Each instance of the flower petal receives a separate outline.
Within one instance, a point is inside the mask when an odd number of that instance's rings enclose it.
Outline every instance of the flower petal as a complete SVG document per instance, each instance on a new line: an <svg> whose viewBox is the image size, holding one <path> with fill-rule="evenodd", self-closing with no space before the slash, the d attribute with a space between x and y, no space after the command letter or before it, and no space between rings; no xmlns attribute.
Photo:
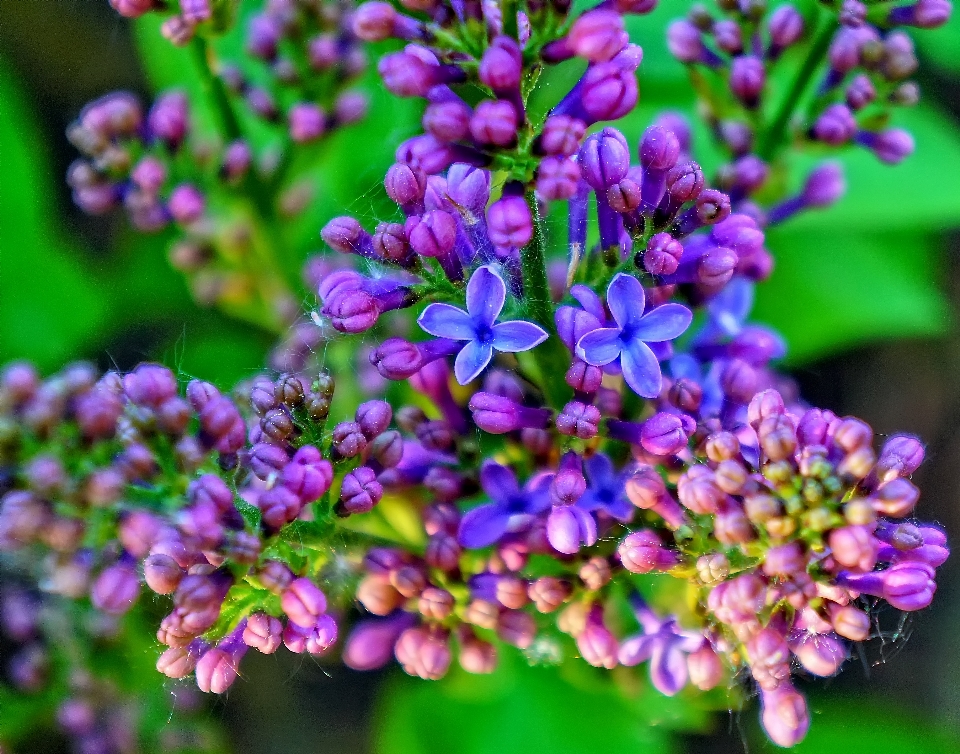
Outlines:
<svg viewBox="0 0 960 754"><path fill-rule="evenodd" d="M565 554L575 554L580 550L581 542L588 546L596 542L596 527L593 518L572 506L559 506L553 508L547 520L547 538L551 546L558 551Z"/></svg>
<svg viewBox="0 0 960 754"><path fill-rule="evenodd" d="M590 287L580 284L570 287L570 294L583 308L587 312L601 321L606 320L606 313L602 302L597 294Z"/></svg>
<svg viewBox="0 0 960 754"><path fill-rule="evenodd" d="M603 366L613 361L620 355L623 345L620 339L620 330L615 328L602 328L587 333L581 337L576 346L576 355L586 363L596 366Z"/></svg>
<svg viewBox="0 0 960 754"><path fill-rule="evenodd" d="M645 635L639 635L626 640L620 645L618 656L619 662L625 666L635 666L647 660L651 656L657 637Z"/></svg>
<svg viewBox="0 0 960 754"><path fill-rule="evenodd" d="M614 466L610 458L606 455L602 453L596 453L585 459L584 465L591 488L598 488L602 486L612 485L616 483Z"/></svg>
<svg viewBox="0 0 960 754"><path fill-rule="evenodd" d="M519 486L514 472L509 468L493 461L486 461L482 466L480 472L480 486L489 498L495 501L505 502L511 498L520 494Z"/></svg>
<svg viewBox="0 0 960 754"><path fill-rule="evenodd" d="M661 640L655 644L651 657L650 666L650 676L653 686L666 696L673 696L686 685L688 678L688 670L685 656L677 642L672 640Z"/></svg>
<svg viewBox="0 0 960 754"><path fill-rule="evenodd" d="M621 355L621 365L624 379L630 388L641 397L654 398L659 394L662 386L662 376L658 360L649 347L644 343L638 340L631 340Z"/></svg>
<svg viewBox="0 0 960 754"><path fill-rule="evenodd" d="M642 284L634 277L625 273L619 273L613 279L607 288L607 305L614 319L621 329L628 325L637 323L643 315L645 303L645 294Z"/></svg>
<svg viewBox="0 0 960 754"><path fill-rule="evenodd" d="M493 335L492 346L497 350L503 352L518 352L530 350L547 339L548 333L538 325L522 320L499 323L493 327Z"/></svg>
<svg viewBox="0 0 960 754"><path fill-rule="evenodd" d="M469 316L478 324L493 325L502 310L505 301L506 287L502 278L490 265L478 267L471 277L468 283L466 293L466 303Z"/></svg>
<svg viewBox="0 0 960 754"><path fill-rule="evenodd" d="M716 327L727 337L732 337L736 335L752 309L754 300L754 284L743 276L735 276L707 305L707 309Z"/></svg>
<svg viewBox="0 0 960 754"><path fill-rule="evenodd" d="M474 380L486 368L493 356L493 348L489 343L482 344L475 340L470 340L462 348L455 359L454 372L459 385L465 385Z"/></svg>
<svg viewBox="0 0 960 754"><path fill-rule="evenodd" d="M692 313L684 305L673 303L668 303L653 309L643 317L632 332L634 338L642 341L661 342L673 340L684 332L689 326L692 320Z"/></svg>
<svg viewBox="0 0 960 754"><path fill-rule="evenodd" d="M458 533L458 541L464 548L475 549L485 547L494 543L506 533L509 521L509 514L498 504L488 504L468 511L461 520Z"/></svg>
<svg viewBox="0 0 960 754"><path fill-rule="evenodd" d="M475 336L475 329L472 321L468 314L462 310L449 304L443 303L432 303L426 307L418 319L418 323L422 329L430 335L457 340L472 340Z"/></svg>

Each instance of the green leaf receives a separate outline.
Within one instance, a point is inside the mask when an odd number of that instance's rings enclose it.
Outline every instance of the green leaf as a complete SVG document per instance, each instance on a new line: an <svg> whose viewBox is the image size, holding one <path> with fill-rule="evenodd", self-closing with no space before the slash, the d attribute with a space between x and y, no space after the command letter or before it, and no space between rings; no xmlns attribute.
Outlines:
<svg viewBox="0 0 960 754"><path fill-rule="evenodd" d="M515 649L501 649L500 668L490 676L475 676L454 668L443 681L427 682L397 674L389 681L381 695L374 728L377 733L374 750L378 754L524 754L539 752L554 754L609 754L613 752L642 752L646 754L675 751L670 729L701 728L708 719L693 697L666 698L645 684L644 670L628 671L641 688L630 693L620 690L610 672L597 670L579 661L571 661L560 667L526 667Z"/></svg>
<svg viewBox="0 0 960 754"><path fill-rule="evenodd" d="M955 72L960 72L960 14L954 11L948 23L938 29L932 30L921 30L911 35L924 55L929 56L934 64Z"/></svg>
<svg viewBox="0 0 960 754"><path fill-rule="evenodd" d="M55 227L52 197L44 191L53 179L46 152L36 146L39 128L23 94L19 89L12 74L0 59L0 100L3 104L3 114L0 118L0 164L4 173L0 185L0 361L16 358L29 358L46 370L76 354L86 340L103 326L107 311L107 304L98 294L95 278L80 267L78 255L70 248Z"/></svg>
<svg viewBox="0 0 960 754"><path fill-rule="evenodd" d="M910 132L916 141L916 152L897 166L884 165L871 153L859 147L851 147L840 155L845 167L849 189L847 195L829 210L807 213L790 222L790 227L807 230L834 229L871 231L893 229L928 229L938 231L960 224L960 173L945 166L960 164L960 129L951 118L929 105L923 105L897 113L893 124ZM823 157L806 156L797 162L795 174L802 175Z"/></svg>
<svg viewBox="0 0 960 754"><path fill-rule="evenodd" d="M906 709L899 709L885 699L853 699L850 695L818 694L809 699L811 723L807 737L791 751L797 754L822 754L828 752L841 752L845 754L952 754L960 749L960 738L945 725L940 724L929 715L921 716ZM758 725L753 722L755 734L761 752L778 752L785 751L767 742Z"/></svg>
<svg viewBox="0 0 960 754"><path fill-rule="evenodd" d="M814 359L838 350L881 339L941 335L951 326L948 303L938 286L939 247L933 237L902 232L876 233L843 232L829 228L804 229L797 224L769 232L768 245L774 252L776 263L772 278L758 286L754 318L772 326L784 335L789 345L788 360L793 363Z"/></svg>

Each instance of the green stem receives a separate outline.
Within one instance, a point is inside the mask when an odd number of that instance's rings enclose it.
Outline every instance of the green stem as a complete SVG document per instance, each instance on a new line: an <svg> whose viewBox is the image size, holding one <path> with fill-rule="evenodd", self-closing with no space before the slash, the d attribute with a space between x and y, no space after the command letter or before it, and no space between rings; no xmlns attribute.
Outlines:
<svg viewBox="0 0 960 754"><path fill-rule="evenodd" d="M524 290L523 303L527 315L545 329L549 338L531 352L540 373L541 386L548 403L558 410L570 399L571 390L562 379L569 365L569 359L563 346L557 336L547 278L544 252L545 240L538 204L533 191L528 191L526 197L533 221L534 234L532 240L521 250L521 266Z"/></svg>
<svg viewBox="0 0 960 754"><path fill-rule="evenodd" d="M758 153L763 160L770 161L780 147L786 130L798 104L818 67L827 53L837 27L837 18L831 15L816 36L809 52L771 124L761 138Z"/></svg>

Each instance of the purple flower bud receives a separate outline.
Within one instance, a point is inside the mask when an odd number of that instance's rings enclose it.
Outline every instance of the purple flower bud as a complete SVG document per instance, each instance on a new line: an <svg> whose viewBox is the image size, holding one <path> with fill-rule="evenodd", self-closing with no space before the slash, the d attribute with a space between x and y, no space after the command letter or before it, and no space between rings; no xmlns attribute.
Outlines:
<svg viewBox="0 0 960 754"><path fill-rule="evenodd" d="M551 115L546 120L539 141L540 148L546 155L565 156L571 156L577 153L586 128L585 124L581 120L565 115Z"/></svg>
<svg viewBox="0 0 960 754"><path fill-rule="evenodd" d="M283 624L276 618L263 613L252 613L247 619L242 636L243 641L247 646L255 648L264 654L272 654L278 649L282 642Z"/></svg>
<svg viewBox="0 0 960 754"><path fill-rule="evenodd" d="M762 707L762 721L764 729L774 743L787 748L794 746L804 738L809 727L809 714L805 699L788 681L773 689L761 689Z"/></svg>
<svg viewBox="0 0 960 754"><path fill-rule="evenodd" d="M505 92L517 89L520 84L522 72L522 53L516 41L510 37L504 36L499 36L494 39L481 58L478 70L478 76L481 82L496 92Z"/></svg>
<svg viewBox="0 0 960 754"><path fill-rule="evenodd" d="M533 228L531 212L522 196L506 195L492 204L487 211L487 218L490 239L495 245L505 247L523 247L531 240L533 233Z"/></svg>
<svg viewBox="0 0 960 754"><path fill-rule="evenodd" d="M404 206L422 201L427 185L427 178L420 170L401 163L396 163L388 169L384 182L385 189L389 197L400 206Z"/></svg>
<svg viewBox="0 0 960 754"><path fill-rule="evenodd" d="M700 196L705 184L702 170L696 162L688 162L680 164L669 170L665 178L666 190L670 198L670 206L674 212L687 202L695 200Z"/></svg>
<svg viewBox="0 0 960 754"><path fill-rule="evenodd" d="M303 628L312 628L316 623L318 617L326 612L327 606L327 600L322 591L307 578L298 578L293 580L281 596L281 606L284 612L293 623Z"/></svg>
<svg viewBox="0 0 960 754"><path fill-rule="evenodd" d="M426 680L437 680L445 675L449 667L451 656L448 639L445 633L431 631L421 628L412 628L406 630L399 638L395 646L395 654L402 667L408 674L418 676Z"/></svg>
<svg viewBox="0 0 960 754"><path fill-rule="evenodd" d="M788 644L804 669L817 676L828 677L836 674L847 657L847 652L845 646L835 635L814 633L802 630L788 637Z"/></svg>
<svg viewBox="0 0 960 754"><path fill-rule="evenodd" d="M238 665L247 648L241 644L239 648L235 649L231 646L230 651L218 648L210 649L201 656L196 665L196 674L197 684L201 691L208 693L222 694L226 692L239 675Z"/></svg>
<svg viewBox="0 0 960 754"><path fill-rule="evenodd" d="M952 11L952 2L948 0L920 0L915 4L891 9L887 18L888 23L895 25L906 25L924 29L933 29L944 25L950 18Z"/></svg>
<svg viewBox="0 0 960 754"><path fill-rule="evenodd" d="M346 643L343 653L343 661L347 666L356 670L372 670L387 664L393 657L393 648L401 633L409 627L414 618L409 613L399 612L384 620L364 620L357 623Z"/></svg>
<svg viewBox="0 0 960 754"><path fill-rule="evenodd" d="M604 625L601 608L595 605L591 612L584 630L577 635L576 640L578 649L584 660L595 667L614 668L618 663L618 655L619 647L615 636Z"/></svg>
<svg viewBox="0 0 960 754"><path fill-rule="evenodd" d="M357 422L342 422L334 427L331 440L333 448L338 455L345 458L350 458L360 454L366 447L367 441L362 429Z"/></svg>
<svg viewBox="0 0 960 754"><path fill-rule="evenodd" d="M859 74L852 80L847 88L845 98L848 105L852 110L860 110L872 103L876 97L876 91L872 82L868 76L864 74Z"/></svg>
<svg viewBox="0 0 960 754"><path fill-rule="evenodd" d="M624 28L624 22L620 13L598 8L587 12L577 18L571 27L567 39L567 45L574 54L592 63L602 63L613 59L629 42L629 37Z"/></svg>
<svg viewBox="0 0 960 754"><path fill-rule="evenodd" d="M135 18L141 16L154 9L154 0L110 0L111 7L124 17Z"/></svg>
<svg viewBox="0 0 960 754"><path fill-rule="evenodd" d="M122 563L118 563L103 570L98 576L91 589L91 601L96 608L111 615L122 615L130 609L139 595L139 584L137 574L132 566Z"/></svg>
<svg viewBox="0 0 960 754"><path fill-rule="evenodd" d="M724 676L724 666L716 652L709 643L705 642L702 646L687 656L687 668L690 682L702 691L707 691L719 685Z"/></svg>
<svg viewBox="0 0 960 754"><path fill-rule="evenodd" d="M174 593L183 577L184 572L174 559L167 555L159 553L155 553L148 556L144 562L144 574L147 585L155 593L164 595Z"/></svg>
<svg viewBox="0 0 960 754"><path fill-rule="evenodd" d="M351 515L369 512L381 499L383 492L382 486L376 480L376 474L368 467L360 466L344 476L341 486L341 493L337 508L338 515Z"/></svg>
<svg viewBox="0 0 960 754"><path fill-rule="evenodd" d="M670 54L682 62L691 64L698 63L713 66L719 65L721 61L717 55L706 48L703 42L700 30L692 23L686 19L682 19L671 22L667 29L667 44Z"/></svg>
<svg viewBox="0 0 960 754"><path fill-rule="evenodd" d="M843 104L834 104L826 108L813 127L813 134L815 138L831 146L839 146L851 140L857 132L857 125L853 115L849 108Z"/></svg>
<svg viewBox="0 0 960 754"><path fill-rule="evenodd" d="M201 653L206 645L198 640L184 647L172 647L164 651L157 660L156 667L158 671L169 678L176 679L185 677L194 671Z"/></svg>
<svg viewBox="0 0 960 754"><path fill-rule="evenodd" d="M829 536L829 544L834 558L841 566L867 572L873 569L877 561L879 543L872 533L872 526L845 526L832 531Z"/></svg>
<svg viewBox="0 0 960 754"><path fill-rule="evenodd" d="M253 16L250 21L247 31L246 47L248 52L254 56L266 60L272 60L276 56L278 44L283 34L280 18L264 13Z"/></svg>
<svg viewBox="0 0 960 754"><path fill-rule="evenodd" d="M850 574L842 571L837 577L837 584L857 591L876 596L881 596L897 609L905 611L913 611L925 608L931 603L936 589L934 568L926 563L906 561L896 564L884 571L861 574Z"/></svg>
<svg viewBox="0 0 960 754"><path fill-rule="evenodd" d="M880 482L888 482L898 477L911 475L924 460L924 448L922 444L917 438L906 435L894 435L887 440L883 447L875 469L875 473Z"/></svg>
<svg viewBox="0 0 960 754"><path fill-rule="evenodd" d="M589 66L581 81L580 101L583 111L592 122L617 120L631 111L636 105L638 98L638 87L635 72L640 63L642 52L637 45L628 45L612 61Z"/></svg>
<svg viewBox="0 0 960 754"><path fill-rule="evenodd" d="M341 332L354 334L365 332L374 326L378 320L381 313L380 307L376 298L365 291L358 289L351 289L338 291L328 298L323 307L323 313L329 317L333 328Z"/></svg>
<svg viewBox="0 0 960 754"><path fill-rule="evenodd" d="M752 56L740 56L733 59L731 67L730 80L731 91L748 108L756 107L765 84L766 75L763 61L759 57Z"/></svg>
<svg viewBox="0 0 960 754"><path fill-rule="evenodd" d="M861 131L857 133L856 138L857 142L871 150L884 163L894 165L898 164L913 153L915 146L914 138L906 131L899 129L889 129L882 132L875 132Z"/></svg>
<svg viewBox="0 0 960 754"><path fill-rule="evenodd" d="M394 36L394 29L398 14L392 5L386 2L365 2L355 10L352 20L352 29L357 38L364 41L371 42L383 41Z"/></svg>
<svg viewBox="0 0 960 754"><path fill-rule="evenodd" d="M431 64L412 52L407 51L390 54L382 57L378 65L378 70L388 90L399 97L425 97L431 88L439 84L452 83L463 80L465 74L456 66L442 66L435 63Z"/></svg>
<svg viewBox="0 0 960 754"><path fill-rule="evenodd" d="M321 237L326 244L339 253L348 254L352 253L367 256L370 237L355 218L347 216L335 217L326 224L320 233ZM335 276L331 275L327 277L333 278Z"/></svg>
<svg viewBox="0 0 960 754"><path fill-rule="evenodd" d="M667 456L676 454L687 446L687 436L682 418L675 414L663 412L659 412L644 422L640 434L640 444L648 452L654 455Z"/></svg>
<svg viewBox="0 0 960 754"><path fill-rule="evenodd" d="M181 143L185 137L189 127L188 99L183 91L170 91L158 97L151 108L147 117L147 125L151 133L157 138L163 141L172 149L176 149Z"/></svg>
<svg viewBox="0 0 960 754"><path fill-rule="evenodd" d="M630 164L629 148L625 139L618 130L609 127L588 137L580 149L578 160L583 178L595 191L602 191L626 177Z"/></svg>
<svg viewBox="0 0 960 754"><path fill-rule="evenodd" d="M214 441L214 448L221 453L234 453L242 447L246 438L246 426L238 410L229 399L222 397L210 401L199 413L201 429Z"/></svg>
<svg viewBox="0 0 960 754"><path fill-rule="evenodd" d="M548 409L523 407L509 398L489 392L477 392L470 400L469 407L473 414L474 422L482 429L493 434L500 434L525 427L545 429L549 424L551 413Z"/></svg>
<svg viewBox="0 0 960 754"><path fill-rule="evenodd" d="M728 19L715 22L712 30L717 46L722 51L732 55L737 55L743 52L743 36L738 22Z"/></svg>
<svg viewBox="0 0 960 754"><path fill-rule="evenodd" d="M324 109L313 103L296 103L290 110L288 116L290 137L296 143L308 143L321 137L326 129L327 119Z"/></svg>
<svg viewBox="0 0 960 754"><path fill-rule="evenodd" d="M505 610L500 615L496 626L498 638L507 643L522 649L528 648L533 643L537 629L536 623L531 615L525 612L517 610Z"/></svg>
<svg viewBox="0 0 960 754"><path fill-rule="evenodd" d="M617 553L624 567L632 573L648 573L652 571L665 571L677 564L679 560L677 555L669 550L665 549L662 542L654 531L647 529L630 533L618 546Z"/></svg>
<svg viewBox="0 0 960 754"><path fill-rule="evenodd" d="M667 233L657 233L650 238L643 256L643 266L646 271L654 275L669 275L676 272L683 253L683 245Z"/></svg>
<svg viewBox="0 0 960 754"><path fill-rule="evenodd" d="M804 27L803 16L791 5L782 5L771 14L768 23L768 28L771 42L770 57L776 59L781 51L797 42L803 34Z"/></svg>
<svg viewBox="0 0 960 754"><path fill-rule="evenodd" d="M573 159L562 157L546 157L541 163L538 169L536 186L538 195L548 201L553 201L570 199L576 194L578 182L580 178L580 170L578 165Z"/></svg>
<svg viewBox="0 0 960 754"><path fill-rule="evenodd" d="M601 384L602 376L602 368L587 364L582 360L575 358L565 376L565 381L570 387L582 393L591 394L596 393Z"/></svg>
<svg viewBox="0 0 960 754"><path fill-rule="evenodd" d="M556 420L556 428L561 434L585 440L595 437L599 430L599 424L601 417L599 409L595 406L578 401L571 401L565 405Z"/></svg>
<svg viewBox="0 0 960 754"><path fill-rule="evenodd" d="M307 445L297 450L290 463L284 467L281 476L283 485L296 494L302 503L308 503L319 499L329 489L333 479L333 468L331 462L322 458L319 452L315 447Z"/></svg>
<svg viewBox="0 0 960 754"><path fill-rule="evenodd" d="M205 203L203 195L197 188L189 184L181 184L173 189L168 200L168 209L174 220L183 225L188 225L200 219L204 213Z"/></svg>
<svg viewBox="0 0 960 754"><path fill-rule="evenodd" d="M772 627L760 629L747 643L747 653L751 671L759 686L764 690L776 688L788 680L790 673L789 661L790 655L790 650L783 635Z"/></svg>
<svg viewBox="0 0 960 754"><path fill-rule="evenodd" d="M836 633L845 638L855 641L864 641L869 637L871 630L871 621L869 616L861 610L851 605L840 606L830 602L832 606L830 610L830 620Z"/></svg>
<svg viewBox="0 0 960 754"><path fill-rule="evenodd" d="M448 255L455 248L457 227L456 222L450 214L441 210L433 210L425 213L420 217L412 217L407 219L406 229L411 247L419 254L429 257L442 258Z"/></svg>
<svg viewBox="0 0 960 754"><path fill-rule="evenodd" d="M162 366L150 364L141 364L131 373L125 376L123 380L124 391L131 402L142 406L157 407L168 399L176 396L177 390L177 383L176 378L172 371Z"/></svg>
<svg viewBox="0 0 960 754"><path fill-rule="evenodd" d="M502 147L508 147L516 141L517 136L518 120L516 110L511 103L501 100L484 100L477 105L469 122L469 131L473 138L480 144Z"/></svg>
<svg viewBox="0 0 960 754"><path fill-rule="evenodd" d="M298 517L303 509L304 503L296 492L283 485L277 485L259 495L256 504L261 511L262 516L261 523L266 530L271 533L275 532Z"/></svg>

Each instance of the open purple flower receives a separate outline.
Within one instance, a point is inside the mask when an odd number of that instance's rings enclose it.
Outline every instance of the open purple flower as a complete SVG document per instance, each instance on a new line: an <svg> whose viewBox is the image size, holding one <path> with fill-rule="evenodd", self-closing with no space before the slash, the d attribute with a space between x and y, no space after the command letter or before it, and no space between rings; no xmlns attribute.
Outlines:
<svg viewBox="0 0 960 754"><path fill-rule="evenodd" d="M466 311L445 303L430 303L417 320L423 330L436 337L466 342L457 355L454 370L457 381L463 386L475 379L491 361L494 350L513 353L530 350L548 338L547 332L537 325L521 320L497 323L505 302L506 285L498 273L490 266L482 266L475 271L468 282L466 293Z"/></svg>
<svg viewBox="0 0 960 754"><path fill-rule="evenodd" d="M493 461L487 461L480 470L480 486L493 502L478 507L466 513L460 523L458 538L461 545L473 549L485 547L497 541L507 532L521 529L535 516L549 509L551 505L548 492L551 475L534 475L528 481L522 490L512 470Z"/></svg>
<svg viewBox="0 0 960 754"><path fill-rule="evenodd" d="M607 303L617 327L600 328L582 336L576 346L577 356L587 363L596 366L604 366L618 359L626 382L639 396L653 398L659 394L662 384L662 377L658 358L647 343L671 341L683 333L691 324L692 314L685 306L674 303L665 304L644 313L645 297L643 285L635 278L622 272L614 277L607 289Z"/></svg>
<svg viewBox="0 0 960 754"><path fill-rule="evenodd" d="M635 509L626 496L625 491L625 481L632 476L632 472L617 472L610 458L601 453L597 453L583 461L589 486L575 505L590 514L601 510L619 521L628 521Z"/></svg>
<svg viewBox="0 0 960 754"><path fill-rule="evenodd" d="M701 634L682 630L674 617L660 618L635 594L631 600L638 620L643 630L642 634L627 639L620 645L619 662L626 666L633 666L650 659L650 677L654 687L667 696L673 696L687 684L688 670L686 655L700 648L705 640Z"/></svg>

